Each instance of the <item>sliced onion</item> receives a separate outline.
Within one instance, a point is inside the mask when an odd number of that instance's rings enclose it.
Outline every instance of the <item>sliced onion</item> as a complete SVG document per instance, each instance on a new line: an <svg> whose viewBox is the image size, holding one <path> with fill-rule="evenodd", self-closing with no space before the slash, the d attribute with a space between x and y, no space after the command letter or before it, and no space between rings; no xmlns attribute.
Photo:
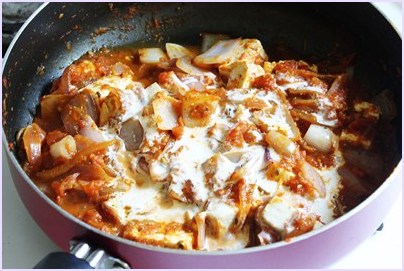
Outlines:
<svg viewBox="0 0 404 271"><path fill-rule="evenodd" d="M304 140L311 146L322 152L328 153L329 152L336 148L338 143L338 139L336 135L328 128L319 125L313 124L311 124L304 137Z"/></svg>
<svg viewBox="0 0 404 271"><path fill-rule="evenodd" d="M265 148L264 158L265 162L270 162L272 160L271 153L269 148Z"/></svg>
<svg viewBox="0 0 404 271"><path fill-rule="evenodd" d="M270 146L275 149L275 151L281 154L288 156L292 155L295 152L296 148L296 144L287 137L283 135L280 133L274 131L270 131L266 134L265 139L266 141L269 145Z"/></svg>
<svg viewBox="0 0 404 271"><path fill-rule="evenodd" d="M98 128L93 122L92 123L90 118L88 121L89 124L85 126L80 129L79 134L89 138L90 139L96 142L101 142L105 141L104 137L103 137L102 133Z"/></svg>
<svg viewBox="0 0 404 271"><path fill-rule="evenodd" d="M110 141L106 141L99 143L95 143L85 147L77 152L75 156L66 163L56 166L50 169L46 169L39 172L37 172L37 177L44 180L51 180L64 174L77 165L81 163L87 159L92 153L96 153L104 151L115 143L115 139Z"/></svg>
<svg viewBox="0 0 404 271"><path fill-rule="evenodd" d="M166 43L166 48L167 54L170 59L179 58L177 59L184 57L191 58L195 57L195 54L186 48L180 45L172 43Z"/></svg>
<svg viewBox="0 0 404 271"><path fill-rule="evenodd" d="M47 124L51 125L51 123L53 127L53 123L60 124L60 113L59 108L63 108L71 99L71 95L61 94L49 94L51 95L46 95L41 98L41 104L40 108L41 112L41 118L47 121Z"/></svg>
<svg viewBox="0 0 404 271"><path fill-rule="evenodd" d="M163 88L164 88L175 94L178 94L185 95L190 89L187 85L183 83L173 71L168 71L170 72L166 72L160 73L159 78L159 82Z"/></svg>
<svg viewBox="0 0 404 271"><path fill-rule="evenodd" d="M274 238L273 237L270 233L265 231L261 231L257 236L258 240L259 240L261 245L265 245L270 244L274 242Z"/></svg>
<svg viewBox="0 0 404 271"><path fill-rule="evenodd" d="M201 212L203 213L200 213L195 216L195 220L197 228L197 245L198 249L203 249L205 245L206 237L206 225L205 221L206 217L206 212Z"/></svg>
<svg viewBox="0 0 404 271"><path fill-rule="evenodd" d="M74 168L74 172L76 172L80 174L80 180L88 181L97 180L103 180L107 181L111 180L113 175L115 175L113 171L111 169L107 169L108 167L104 165L102 165L95 163L91 163L93 164L81 164L77 166ZM108 171L112 171L113 172L108 172Z"/></svg>
<svg viewBox="0 0 404 271"><path fill-rule="evenodd" d="M313 112L314 110L318 110L319 106L319 103L317 99L307 99L295 98L290 101L290 102L292 106L299 109L308 111Z"/></svg>
<svg viewBox="0 0 404 271"><path fill-rule="evenodd" d="M208 76L214 78L215 78L215 75L214 74L210 72L197 67L192 64L189 58L183 57L181 58L179 58L176 62L176 66L183 71L188 74L198 76Z"/></svg>
<svg viewBox="0 0 404 271"><path fill-rule="evenodd" d="M54 93L63 94L68 94L77 90L77 87L72 84L71 75L72 72L76 66L73 64L72 64L64 70L63 74L62 74L58 88L56 89Z"/></svg>
<svg viewBox="0 0 404 271"><path fill-rule="evenodd" d="M144 134L144 130L139 120L132 118L123 123L121 129L119 133L119 137L123 139L125 146L126 150L131 151L133 151L138 150L143 140Z"/></svg>
<svg viewBox="0 0 404 271"><path fill-rule="evenodd" d="M318 123L317 117L313 114L310 114L303 110L296 109L292 109L291 111L290 109L290 114L295 118L306 121L307 122L314 124L314 123Z"/></svg>
<svg viewBox="0 0 404 271"><path fill-rule="evenodd" d="M35 167L40 166L41 162L41 153L42 143L44 142L46 134L45 131L42 130L40 126L35 123L32 124L28 126L27 126L23 133L22 139L28 162L31 166Z"/></svg>
<svg viewBox="0 0 404 271"><path fill-rule="evenodd" d="M73 64L67 67L64 71L61 78L58 86L54 93L62 94L63 93L69 94L72 93L76 93L77 90L84 87L96 79L101 75L96 71L96 67L91 61L85 60L75 64Z"/></svg>
<svg viewBox="0 0 404 271"><path fill-rule="evenodd" d="M76 117L76 116L80 116L80 111L75 107L68 105L62 110L61 114L61 118L64 125L65 130L71 135L75 135L78 134L80 128L79 125L80 117Z"/></svg>
<svg viewBox="0 0 404 271"><path fill-rule="evenodd" d="M232 58L238 53L238 49L241 45L241 38L237 39L221 41L218 42L203 54L199 55L193 59L194 63L199 66L204 67L214 64L222 64L226 62Z"/></svg>
<svg viewBox="0 0 404 271"><path fill-rule="evenodd" d="M141 63L148 64L157 64L162 62L166 62L168 61L168 57L167 56L161 48L142 48L138 50L140 61Z"/></svg>
<svg viewBox="0 0 404 271"><path fill-rule="evenodd" d="M221 41L230 39L230 36L223 34L217 34L207 33L203 33L202 36L202 41L201 48L202 52L205 52L218 42Z"/></svg>
<svg viewBox="0 0 404 271"><path fill-rule="evenodd" d="M141 170L142 170L147 173L149 173L150 167L149 168L149 163L147 162L145 157L143 156L139 158L138 164Z"/></svg>
<svg viewBox="0 0 404 271"><path fill-rule="evenodd" d="M336 77L336 78L329 89L326 94L329 95L335 94L335 93L339 92L345 83L346 79L346 76L344 75L340 75Z"/></svg>
<svg viewBox="0 0 404 271"><path fill-rule="evenodd" d="M243 154L245 154L246 151L241 149L233 149L233 150L226 152L225 152L222 154L232 162L234 163L238 163L240 160Z"/></svg>
<svg viewBox="0 0 404 271"><path fill-rule="evenodd" d="M283 111L285 115L285 119L287 123L290 127L293 134L293 138L291 139L296 140L301 138L301 136L300 131L292 117L290 112L286 106L283 106ZM285 103L286 105L286 102Z"/></svg>
<svg viewBox="0 0 404 271"><path fill-rule="evenodd" d="M115 75L121 76L121 75L125 76L134 74L133 73L133 72L130 68L130 67L120 62L116 62L112 67L112 74Z"/></svg>
<svg viewBox="0 0 404 271"><path fill-rule="evenodd" d="M104 141L101 131L98 129L97 124L99 121L100 115L98 107L95 100L91 94L85 93L79 93L64 107L61 113L61 118L64 126L67 132L72 135L80 134L89 138L96 142L100 142Z"/></svg>
<svg viewBox="0 0 404 271"><path fill-rule="evenodd" d="M326 187L323 180L319 174L314 167L313 167L308 163L304 161L301 166L301 171L303 175L304 178L312 184L314 189L318 192L320 197L323 198L326 196Z"/></svg>
<svg viewBox="0 0 404 271"><path fill-rule="evenodd" d="M197 78L192 78L188 79L189 78L185 79L183 83L188 86L190 90L194 90L203 91L205 88L205 84L202 82Z"/></svg>

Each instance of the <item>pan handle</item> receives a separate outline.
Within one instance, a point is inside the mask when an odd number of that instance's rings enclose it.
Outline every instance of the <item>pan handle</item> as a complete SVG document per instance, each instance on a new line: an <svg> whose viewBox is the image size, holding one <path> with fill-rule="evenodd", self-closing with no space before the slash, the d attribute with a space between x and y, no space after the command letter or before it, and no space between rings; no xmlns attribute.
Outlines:
<svg viewBox="0 0 404 271"><path fill-rule="evenodd" d="M37 264L34 267L34 269L93 269L93 267L85 260L78 258L74 255L66 252L54 252L49 254L44 258Z"/></svg>
<svg viewBox="0 0 404 271"><path fill-rule="evenodd" d="M37 269L108 269L130 269L130 266L125 262L117 258L113 257L103 250L101 249L90 246L87 242L72 240L70 243L70 253L64 252L55 252L48 255L37 264L34 268Z"/></svg>

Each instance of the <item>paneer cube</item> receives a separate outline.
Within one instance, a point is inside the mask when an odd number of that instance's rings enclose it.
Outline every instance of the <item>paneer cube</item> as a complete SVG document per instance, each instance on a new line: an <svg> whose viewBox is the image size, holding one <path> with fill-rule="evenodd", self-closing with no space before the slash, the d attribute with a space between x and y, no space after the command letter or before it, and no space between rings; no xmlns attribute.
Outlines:
<svg viewBox="0 0 404 271"><path fill-rule="evenodd" d="M228 204L217 199L212 199L209 203L206 212L206 220L209 221L207 229L208 234L212 235L217 238L221 238L228 232L234 221L238 212L238 208L234 206Z"/></svg>
<svg viewBox="0 0 404 271"><path fill-rule="evenodd" d="M260 41L256 39L244 39L241 41L241 45L238 49L237 55L235 60L233 61L244 61L253 64L257 64L262 65L262 63L268 59L268 57Z"/></svg>
<svg viewBox="0 0 404 271"><path fill-rule="evenodd" d="M234 88L250 88L252 83L254 79L265 74L264 70L261 66L243 61L238 61L234 63L233 62L232 67L227 84L227 88L231 89Z"/></svg>
<svg viewBox="0 0 404 271"><path fill-rule="evenodd" d="M163 90L158 83L155 82L147 87L144 92L145 94L146 99L144 100L148 100L146 102L146 105L152 98L156 93L160 92L164 91Z"/></svg>
<svg viewBox="0 0 404 271"><path fill-rule="evenodd" d="M67 159L65 160L71 159L76 152L76 143L74 139L71 135L68 135L63 138L59 141L55 143L50 146L50 152L53 158L57 159L58 158Z"/></svg>
<svg viewBox="0 0 404 271"><path fill-rule="evenodd" d="M281 232L285 230L287 226L292 220L294 215L297 211L296 207L291 206L281 198L276 195L266 206L263 210L262 216L263 222L264 222L276 230Z"/></svg>
<svg viewBox="0 0 404 271"><path fill-rule="evenodd" d="M216 113L218 105L218 101L219 97L209 94L201 92L195 91L188 91L186 95L183 100L182 107L182 115L185 126L190 127L201 127L209 125L212 119L212 116Z"/></svg>
<svg viewBox="0 0 404 271"><path fill-rule="evenodd" d="M168 223L147 220L143 221L133 221L127 224L124 229L123 233L123 237L128 239L147 244L164 247L172 248L189 250L193 248L193 233L183 230L182 224L176 223L174 222Z"/></svg>
<svg viewBox="0 0 404 271"><path fill-rule="evenodd" d="M163 96L153 100L152 104L154 111L155 120L159 129L164 130L171 130L178 125L177 121L179 116L178 111L180 107L180 102L172 97L167 96Z"/></svg>
<svg viewBox="0 0 404 271"><path fill-rule="evenodd" d="M223 63L225 64L221 64L218 68L219 73L222 78L228 79L230 75L232 66L232 63Z"/></svg>
<svg viewBox="0 0 404 271"><path fill-rule="evenodd" d="M216 153L215 155L210 158L203 164L203 168L205 172L206 176L206 180L209 186L211 186L213 191L217 191L224 188L226 184L226 181L231 175L234 171L237 165L229 160L228 158L220 153Z"/></svg>

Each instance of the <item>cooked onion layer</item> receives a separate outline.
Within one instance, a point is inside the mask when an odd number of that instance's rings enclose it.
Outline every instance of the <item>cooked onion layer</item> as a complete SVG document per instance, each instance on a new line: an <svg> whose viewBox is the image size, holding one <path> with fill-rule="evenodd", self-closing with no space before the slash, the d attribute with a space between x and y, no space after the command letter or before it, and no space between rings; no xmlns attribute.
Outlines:
<svg viewBox="0 0 404 271"><path fill-rule="evenodd" d="M22 134L22 147L28 172L45 192L66 210L89 224L109 233L142 243L173 248L203 250L240 249L249 246L265 245L291 238L323 226L353 206L340 199L359 199L370 194L386 171L381 157L373 146L380 117L385 125L394 118L396 110L391 102L390 92L386 91L375 97L375 104L358 99L352 103L347 101L347 76L343 74L321 74L315 65L293 60L271 62L260 41L255 39L231 39L228 35L203 34L202 48L198 49L167 42L165 48L151 48L107 50L81 58L65 70L61 78L54 82L51 93L42 97L40 112Z"/></svg>

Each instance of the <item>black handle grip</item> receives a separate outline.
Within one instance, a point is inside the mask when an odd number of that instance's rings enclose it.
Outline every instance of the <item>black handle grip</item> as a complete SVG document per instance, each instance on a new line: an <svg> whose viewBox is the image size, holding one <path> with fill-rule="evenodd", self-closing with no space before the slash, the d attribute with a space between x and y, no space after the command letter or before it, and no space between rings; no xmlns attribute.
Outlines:
<svg viewBox="0 0 404 271"><path fill-rule="evenodd" d="M69 253L63 252L55 252L48 255L43 259L36 265L35 265L34 269L93 269L89 264L88 262L73 255Z"/></svg>

